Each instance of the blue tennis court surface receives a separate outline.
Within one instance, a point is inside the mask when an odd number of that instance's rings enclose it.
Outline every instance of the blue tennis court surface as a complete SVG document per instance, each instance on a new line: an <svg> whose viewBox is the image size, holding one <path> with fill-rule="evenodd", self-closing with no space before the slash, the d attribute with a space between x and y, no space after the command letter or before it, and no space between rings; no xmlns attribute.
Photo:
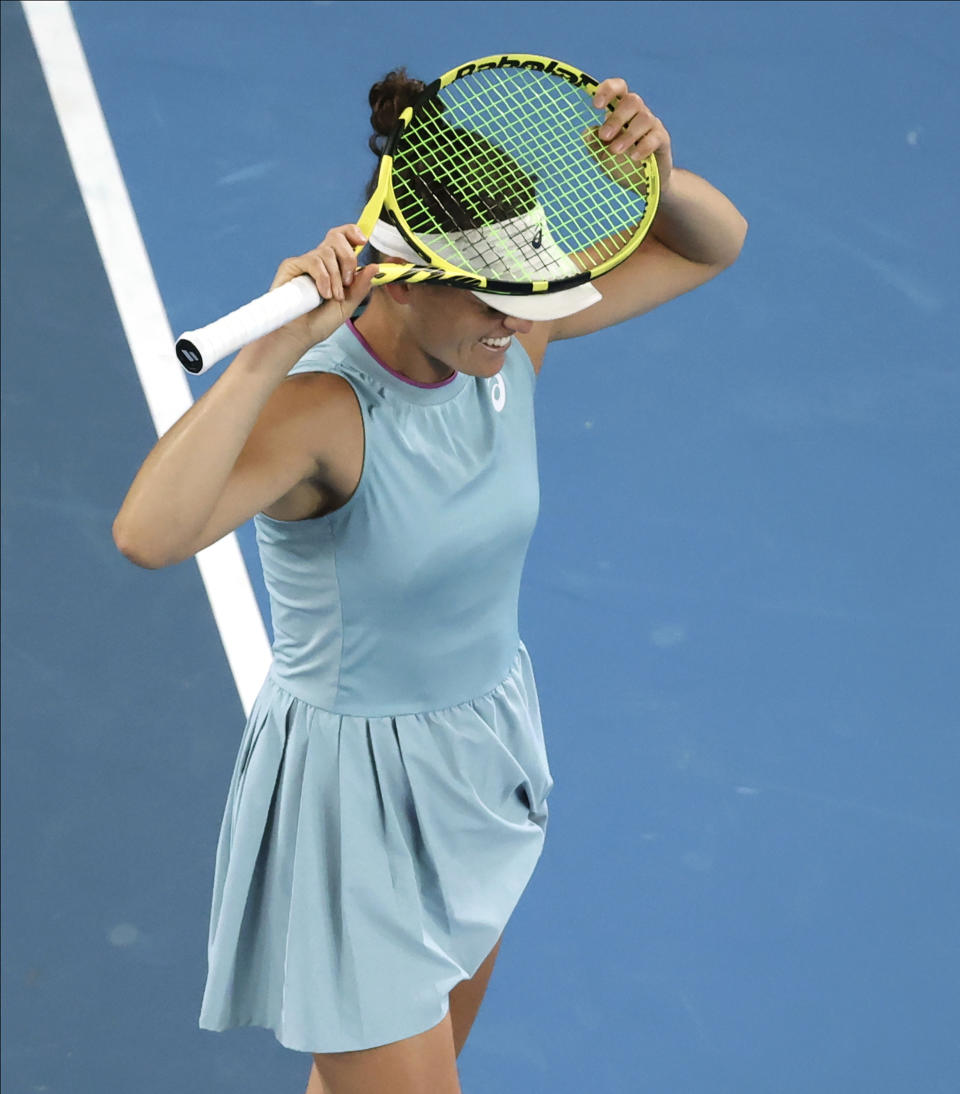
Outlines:
<svg viewBox="0 0 960 1094"><path fill-rule="evenodd" d="M752 223L742 260L714 283L636 322L552 350L538 388L543 511L528 562L520 622L537 669L555 788L545 854L509 927L488 994L460 1062L464 1094L956 1094L960 1089L960 796L960 438L958 145L960 6L947 3L492 3L79 3L71 5L172 328L194 328L265 290L279 261L356 216L374 159L366 148L368 85L397 63L429 78L468 58L509 49L559 56L599 76L624 75L671 129L677 161L727 191ZM215 837L244 717L195 564L149 574L122 560L111 543L110 522L154 432L19 3L3 2L3 557L4 1083L15 1094L303 1091L308 1063L261 1031L198 1031ZM240 540L264 604L249 531Z"/></svg>

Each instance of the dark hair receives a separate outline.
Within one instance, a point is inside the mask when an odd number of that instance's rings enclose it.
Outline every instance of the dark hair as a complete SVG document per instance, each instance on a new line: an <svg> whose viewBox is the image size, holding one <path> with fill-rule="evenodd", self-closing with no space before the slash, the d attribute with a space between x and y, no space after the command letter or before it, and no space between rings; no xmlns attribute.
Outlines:
<svg viewBox="0 0 960 1094"><path fill-rule="evenodd" d="M415 102L426 86L423 82L408 76L406 68L402 66L391 70L369 90L368 101L371 109L370 120L373 132L368 141L369 148L377 156L378 162L365 188L365 200L369 200L375 190L379 174L379 162L390 134L398 122L401 113ZM368 243L361 256L363 262L378 262L384 255Z"/></svg>
<svg viewBox="0 0 960 1094"><path fill-rule="evenodd" d="M379 159L383 152L388 137L396 125L403 110L412 105L425 89L425 84L419 80L409 77L404 67L399 67L389 72L370 88L368 99L371 109L370 122L374 131L368 142L370 149L378 158L378 164L367 185L365 193L368 200L375 189L379 170Z"/></svg>
<svg viewBox="0 0 960 1094"><path fill-rule="evenodd" d="M403 203L404 195L425 211L432 221L447 231L462 231L516 216L534 207L536 175L528 175L509 154L477 133L461 128L449 128L443 117L444 105L434 99L427 114L420 118L420 128L427 127L435 138L445 129L463 152L481 169L475 178L464 178L460 165L446 166L431 154L421 158L415 149L397 169L394 180L397 195ZM374 85L369 92L370 118L374 132L367 144L379 158L403 111L414 104L426 88L422 82L408 76L405 68L399 66ZM376 187L380 164L366 186L366 198L370 198Z"/></svg>

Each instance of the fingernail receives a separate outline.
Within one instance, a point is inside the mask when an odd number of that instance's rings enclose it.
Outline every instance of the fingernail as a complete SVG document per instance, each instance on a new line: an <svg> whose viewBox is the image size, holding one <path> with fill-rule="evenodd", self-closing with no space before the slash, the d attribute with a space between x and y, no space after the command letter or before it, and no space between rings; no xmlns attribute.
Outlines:
<svg viewBox="0 0 960 1094"><path fill-rule="evenodd" d="M604 139L609 139L614 135L615 131L614 127L610 126L605 126L600 129L600 136Z"/></svg>
<svg viewBox="0 0 960 1094"><path fill-rule="evenodd" d="M344 284L348 285L352 284L353 276L352 272L347 271L344 277Z"/></svg>

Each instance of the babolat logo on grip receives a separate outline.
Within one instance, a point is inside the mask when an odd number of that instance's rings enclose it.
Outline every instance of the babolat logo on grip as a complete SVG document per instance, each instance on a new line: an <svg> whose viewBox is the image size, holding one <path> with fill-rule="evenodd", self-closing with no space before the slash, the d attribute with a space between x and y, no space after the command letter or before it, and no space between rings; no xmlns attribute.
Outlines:
<svg viewBox="0 0 960 1094"><path fill-rule="evenodd" d="M502 55L498 60L492 59L479 63L469 63L456 70L456 79L481 71L499 68L515 68L528 69L558 76L577 86L592 86L592 82L587 75L567 68L553 60L546 62L534 59L511 55Z"/></svg>

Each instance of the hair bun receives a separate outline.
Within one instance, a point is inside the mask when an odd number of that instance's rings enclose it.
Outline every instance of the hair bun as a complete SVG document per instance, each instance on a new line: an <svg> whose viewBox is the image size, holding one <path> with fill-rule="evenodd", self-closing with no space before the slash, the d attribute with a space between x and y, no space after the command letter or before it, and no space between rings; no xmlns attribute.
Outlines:
<svg viewBox="0 0 960 1094"><path fill-rule="evenodd" d="M408 76L405 67L400 67L391 71L380 81L374 84L369 93L370 118L374 133L369 140L369 147L378 157L382 154L387 138L394 128L403 110L412 105L425 88L425 83Z"/></svg>

